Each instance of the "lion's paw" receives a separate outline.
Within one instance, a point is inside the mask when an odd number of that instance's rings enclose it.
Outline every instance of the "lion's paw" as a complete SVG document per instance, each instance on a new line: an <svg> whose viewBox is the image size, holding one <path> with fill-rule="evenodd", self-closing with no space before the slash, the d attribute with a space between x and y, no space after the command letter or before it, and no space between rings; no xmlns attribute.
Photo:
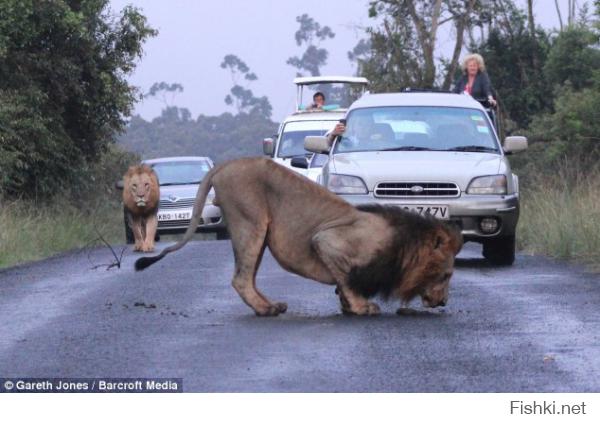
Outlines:
<svg viewBox="0 0 600 423"><path fill-rule="evenodd" d="M147 253L154 252L154 246L152 245L145 245L144 247L143 245L140 251Z"/></svg>
<svg viewBox="0 0 600 423"><path fill-rule="evenodd" d="M284 313L287 311L287 307L288 307L286 303L282 302L273 303L275 304L273 305L278 309L280 313Z"/></svg>
<svg viewBox="0 0 600 423"><path fill-rule="evenodd" d="M286 309L282 310L276 305L271 305L261 310L255 310L256 315L260 317L269 317L276 316L283 312L287 309L287 305L284 304ZM282 304L284 303L280 303L278 304Z"/></svg>
<svg viewBox="0 0 600 423"><path fill-rule="evenodd" d="M353 309L346 307L342 307L343 314L348 315L380 315L380 307L376 303L368 302L360 307Z"/></svg>

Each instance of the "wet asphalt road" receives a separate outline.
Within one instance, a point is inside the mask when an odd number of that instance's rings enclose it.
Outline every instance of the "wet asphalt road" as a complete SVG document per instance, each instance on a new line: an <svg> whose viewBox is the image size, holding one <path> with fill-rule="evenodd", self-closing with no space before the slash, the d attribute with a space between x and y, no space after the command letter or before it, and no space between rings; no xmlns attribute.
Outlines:
<svg viewBox="0 0 600 423"><path fill-rule="evenodd" d="M133 271L133 261L139 256L126 252L123 269L91 268L112 261L106 249L72 253L30 265L0 271L0 308L3 320L0 330L0 377L149 377L181 377L185 391L209 392L600 392L600 276L584 273L580 268L538 257L519 255L513 268L495 268L480 259L478 245L466 244L452 282L449 306L433 312L424 311L415 301L412 312L396 316L397 303L382 303L382 317L348 317L341 315L334 289L284 272L267 253L259 273L258 285L269 298L288 302L288 313L274 318L256 318L231 287L232 256L229 241L193 242L140 274Z"/></svg>

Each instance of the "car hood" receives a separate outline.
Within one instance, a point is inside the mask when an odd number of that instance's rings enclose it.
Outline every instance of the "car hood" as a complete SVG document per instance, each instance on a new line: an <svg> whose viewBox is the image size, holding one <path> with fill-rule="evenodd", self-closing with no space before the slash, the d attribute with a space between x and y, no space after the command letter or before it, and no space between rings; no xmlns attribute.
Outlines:
<svg viewBox="0 0 600 423"><path fill-rule="evenodd" d="M329 173L360 176L367 185L369 191L373 191L376 184L382 182L454 182L460 187L461 191L466 191L468 184L474 177L486 175L493 175L507 172L502 156L498 154L463 152L409 151L389 152L375 151L373 152L359 152L335 154L330 163Z"/></svg>

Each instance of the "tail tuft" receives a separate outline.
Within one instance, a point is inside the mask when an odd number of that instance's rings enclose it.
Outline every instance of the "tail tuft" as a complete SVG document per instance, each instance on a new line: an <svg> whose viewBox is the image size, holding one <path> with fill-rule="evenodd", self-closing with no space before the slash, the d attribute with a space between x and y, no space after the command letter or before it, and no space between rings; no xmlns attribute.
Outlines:
<svg viewBox="0 0 600 423"><path fill-rule="evenodd" d="M158 256L148 257L143 257L136 260L135 265L135 270L137 271L141 271L148 267L154 263L160 260L163 256L159 255Z"/></svg>

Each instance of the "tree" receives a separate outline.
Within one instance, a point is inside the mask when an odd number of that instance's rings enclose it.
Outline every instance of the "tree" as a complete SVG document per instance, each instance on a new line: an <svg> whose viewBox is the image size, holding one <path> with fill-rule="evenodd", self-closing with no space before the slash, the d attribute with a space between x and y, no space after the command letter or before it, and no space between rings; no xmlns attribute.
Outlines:
<svg viewBox="0 0 600 423"><path fill-rule="evenodd" d="M541 114L535 117L530 127L529 137L533 143L534 157L539 162L549 165L566 158L575 163L579 163L581 169L598 169L598 163L600 159L600 119L598 119L598 110L600 110L600 72L596 71L594 76L586 88L577 91L569 82L558 88L553 106L553 111Z"/></svg>
<svg viewBox="0 0 600 423"><path fill-rule="evenodd" d="M257 114L269 119L272 113L272 107L267 97L256 97L252 91L248 87L249 83L258 79L255 73L251 72L247 64L238 57L229 53L224 58L220 66L224 69L228 69L231 73L232 81L234 85L231 89L229 94L224 98L227 105L233 105L236 109L238 113L244 113ZM240 85L240 79L246 80L246 86Z"/></svg>
<svg viewBox="0 0 600 423"><path fill-rule="evenodd" d="M260 114L239 113L235 115L224 113L218 116L209 116L201 115L194 119L189 116L187 110L175 107L170 107L163 110L162 114L149 122L139 116L135 116L131 119L127 132L121 136L120 142L123 147L135 152L146 158L177 155L188 155L209 156L218 163L230 159L251 156L258 156L262 154L260 140L276 132L278 125Z"/></svg>
<svg viewBox="0 0 600 423"><path fill-rule="evenodd" d="M157 32L148 26L145 18L136 8L128 6L118 15L111 14L108 0L66 0L46 1L24 0L0 0L0 155L2 163L0 171L0 195L48 197L62 190L64 186L77 186L86 175L85 170L105 151L124 127L138 93L126 80L126 76L134 70L137 59L141 56L143 43Z"/></svg>
<svg viewBox="0 0 600 423"><path fill-rule="evenodd" d="M154 83L146 94L144 94L144 98L157 98L167 107L172 106L172 103L176 94L183 92L184 89L182 85L178 83L168 83L163 81ZM167 95L170 95L170 98L167 98Z"/></svg>
<svg viewBox="0 0 600 423"><path fill-rule="evenodd" d="M320 42L336 36L329 26L322 26L307 14L304 14L295 18L301 27L296 31L295 36L296 43L299 47L305 44L307 48L301 57L296 56L290 57L287 61L288 64L298 69L297 76L303 76L301 72L306 71L312 76L317 76L321 75L320 68L327 63L328 53L326 49L319 47Z"/></svg>
<svg viewBox="0 0 600 423"><path fill-rule="evenodd" d="M474 19L474 11L481 8L480 2L473 0L458 1L454 0L429 0L417 2L413 0L372 0L370 4L369 17L379 19L380 24L367 30L371 44L371 56L358 60L359 72L374 81L373 90L397 90L408 87L430 88L441 85L442 89L449 89L453 79L464 42L464 35ZM452 23L456 36L451 56L444 59L445 75L438 74L435 51L439 28L448 23Z"/></svg>
<svg viewBox="0 0 600 423"><path fill-rule="evenodd" d="M600 51L597 47L600 40L599 34L582 25L572 25L559 33L555 39L544 67L544 74L551 85L558 86L563 85L566 81L570 82L575 90L577 90L587 87L591 84L592 78L595 71L600 68Z"/></svg>
<svg viewBox="0 0 600 423"><path fill-rule="evenodd" d="M507 129L511 131L517 128L526 128L534 116L551 108L553 96L552 88L546 79L540 77L550 46L549 35L541 28L536 28L534 37L532 36L526 15L513 4L504 3L505 8L501 12L496 14L497 20L490 28L487 37L478 44L472 45L470 49L479 53L485 58L487 70L497 92L497 96L500 102L502 114L512 122Z"/></svg>

